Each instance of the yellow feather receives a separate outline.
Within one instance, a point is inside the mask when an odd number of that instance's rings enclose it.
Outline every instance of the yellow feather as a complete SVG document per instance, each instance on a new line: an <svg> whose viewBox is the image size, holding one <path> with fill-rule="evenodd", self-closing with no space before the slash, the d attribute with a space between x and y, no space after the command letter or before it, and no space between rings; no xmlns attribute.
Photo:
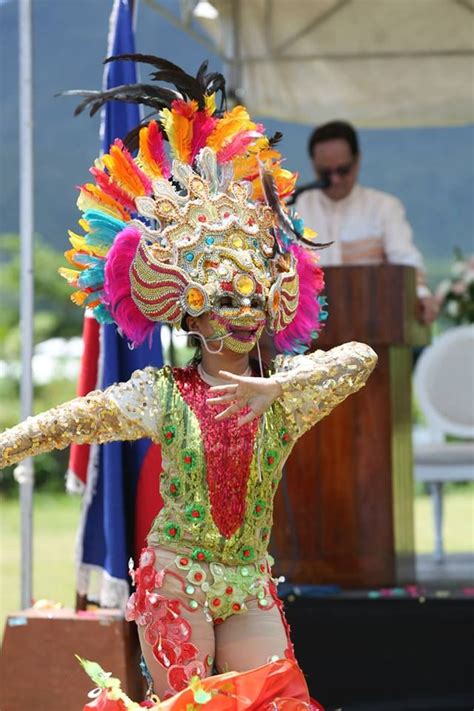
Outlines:
<svg viewBox="0 0 474 711"><path fill-rule="evenodd" d="M84 236L80 236L69 230L68 233L70 237L70 241L72 245L76 251L81 251L91 255L98 256L105 256L111 247L105 246L91 245L87 244Z"/></svg>
<svg viewBox="0 0 474 711"><path fill-rule="evenodd" d="M58 269L58 273L70 283L75 283L80 274L80 271L70 269L70 268L65 267L61 267Z"/></svg>
<svg viewBox="0 0 474 711"><path fill-rule="evenodd" d="M72 230L68 230L69 240L72 245L76 251L80 251L82 249L86 249L85 241L85 237L81 235L75 234Z"/></svg>
<svg viewBox="0 0 474 711"><path fill-rule="evenodd" d="M186 117L173 112L174 136L174 146L172 146L174 154L179 159L184 162L189 162L191 144L192 134L192 122Z"/></svg>
<svg viewBox="0 0 474 711"><path fill-rule="evenodd" d="M130 214L116 201L112 198L106 195L102 190L93 184L87 182L81 189L77 202L78 207L83 213L89 209L98 209L107 214L125 221L130 221Z"/></svg>
<svg viewBox="0 0 474 711"><path fill-rule="evenodd" d="M208 115L212 116L215 113L216 109L216 95L217 94L213 93L209 95L205 95L204 99L205 103L205 109Z"/></svg>
<svg viewBox="0 0 474 711"><path fill-rule="evenodd" d="M77 291L72 293L70 297L72 302L79 306L83 306L89 294L87 292L81 291Z"/></svg>
<svg viewBox="0 0 474 711"><path fill-rule="evenodd" d="M139 150L136 161L139 166L150 178L154 179L163 177L162 170L153 157L150 152L148 142L148 137L149 129L147 125L139 131Z"/></svg>
<svg viewBox="0 0 474 711"><path fill-rule="evenodd" d="M314 240L317 236L318 238L318 233L308 227L304 227L303 234L303 235L305 239Z"/></svg>
<svg viewBox="0 0 474 711"><path fill-rule="evenodd" d="M208 146L217 152L237 134L244 131L255 130L256 124L252 122L246 109L242 106L236 106L231 111L226 113L223 118L218 121L212 133L207 142Z"/></svg>
<svg viewBox="0 0 474 711"><path fill-rule="evenodd" d="M138 196L145 195L145 189L140 179L133 170L121 150L118 146L111 146L110 153L103 156L103 161L110 174L110 178L120 186L130 197L134 198Z"/></svg>
<svg viewBox="0 0 474 711"><path fill-rule="evenodd" d="M197 103L193 101L188 103L189 114L184 116L181 112L174 110L164 109L160 111L160 115L161 123L168 137L173 156L184 162L189 162L191 149L194 116L197 109Z"/></svg>

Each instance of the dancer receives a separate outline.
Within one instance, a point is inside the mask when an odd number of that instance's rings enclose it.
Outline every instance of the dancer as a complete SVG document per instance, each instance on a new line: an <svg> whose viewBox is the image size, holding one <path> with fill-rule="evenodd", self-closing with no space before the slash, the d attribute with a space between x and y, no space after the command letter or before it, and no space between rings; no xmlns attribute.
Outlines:
<svg viewBox="0 0 474 711"><path fill-rule="evenodd" d="M92 310L99 322L114 322L133 346L151 337L157 322L181 326L201 344L196 362L185 368L146 368L133 374L130 380L74 400L23 422L0 436L0 466L74 442L99 443L148 437L161 445L163 461L160 489L164 504L153 525L133 577L136 588L127 605L127 619L137 622L142 650L154 692L165 699L185 689L193 677L204 679L214 672L244 672L285 659L296 662L267 550L272 524L272 505L284 463L297 439L347 397L364 385L377 360L372 348L356 342L302 356L321 328L323 275L317 264L315 236L284 208L282 201L294 188L295 176L282 168L274 144L241 106L226 112L216 109L216 92L223 94L223 78L201 67L195 79L164 60L140 54L119 57L150 63L158 70L154 78L175 82L176 91L151 85L120 87L107 92L86 92L80 109L90 104L94 113L107 99L138 100L160 111L161 126L151 119L128 136L128 146L139 145L135 159L120 140L91 169L96 183L82 186L78 204L83 213L83 235L70 234L73 247L66 255L74 268L60 271L76 288L72 300ZM265 329L273 334L279 354L268 372L262 363L250 365L249 355ZM164 146L167 137L173 162Z"/></svg>

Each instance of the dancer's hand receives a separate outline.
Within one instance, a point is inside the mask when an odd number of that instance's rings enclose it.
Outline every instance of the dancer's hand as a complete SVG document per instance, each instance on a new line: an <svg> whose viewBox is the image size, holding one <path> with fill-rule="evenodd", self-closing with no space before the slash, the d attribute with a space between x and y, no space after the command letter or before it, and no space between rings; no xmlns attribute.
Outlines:
<svg viewBox="0 0 474 711"><path fill-rule="evenodd" d="M229 381L230 385L214 386L210 388L210 393L223 393L206 401L212 405L231 403L227 408L217 415L215 419L219 421L235 414L248 406L251 410L237 421L238 427L248 423L265 412L282 393L281 385L270 378L240 376L224 371L219 371L219 376Z"/></svg>

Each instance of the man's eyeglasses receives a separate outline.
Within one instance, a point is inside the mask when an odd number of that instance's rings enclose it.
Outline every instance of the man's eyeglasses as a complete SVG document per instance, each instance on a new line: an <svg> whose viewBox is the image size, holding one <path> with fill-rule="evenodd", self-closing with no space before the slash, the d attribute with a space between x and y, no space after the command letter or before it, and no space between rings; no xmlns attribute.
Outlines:
<svg viewBox="0 0 474 711"><path fill-rule="evenodd" d="M339 177L346 177L351 171L354 165L354 161L349 163L343 164L331 169L329 168L322 168L320 169L316 167L317 174L319 175L321 179L329 183L333 175L337 175Z"/></svg>

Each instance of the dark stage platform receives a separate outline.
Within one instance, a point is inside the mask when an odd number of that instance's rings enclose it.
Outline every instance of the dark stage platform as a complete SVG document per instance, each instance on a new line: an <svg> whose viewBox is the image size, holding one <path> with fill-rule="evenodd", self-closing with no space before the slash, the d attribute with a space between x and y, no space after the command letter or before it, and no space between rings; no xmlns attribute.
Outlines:
<svg viewBox="0 0 474 711"><path fill-rule="evenodd" d="M435 592L414 598L401 591L395 591L395 596L383 597L376 593L345 593L330 595L331 589L322 590L326 597L315 597L315 588L298 587L297 594L288 586L281 587L298 659L306 675L311 693L330 710L341 708L346 711L471 711L474 707L473 678L473 601L467 595Z"/></svg>

